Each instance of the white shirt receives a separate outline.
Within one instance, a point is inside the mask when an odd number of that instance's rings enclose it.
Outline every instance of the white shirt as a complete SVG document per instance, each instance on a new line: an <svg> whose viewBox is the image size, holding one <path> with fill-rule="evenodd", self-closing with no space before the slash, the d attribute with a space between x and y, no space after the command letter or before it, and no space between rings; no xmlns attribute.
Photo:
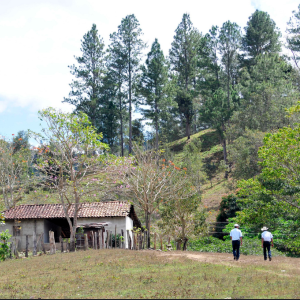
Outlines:
<svg viewBox="0 0 300 300"><path fill-rule="evenodd" d="M235 229L231 230L230 235L232 237L232 241L239 240L240 240L240 237L242 237L242 232L237 228L233 228Z"/></svg>
<svg viewBox="0 0 300 300"><path fill-rule="evenodd" d="M271 240L273 237L273 235L268 231L264 231L262 234L262 239L264 239L264 241L269 242L271 242Z"/></svg>

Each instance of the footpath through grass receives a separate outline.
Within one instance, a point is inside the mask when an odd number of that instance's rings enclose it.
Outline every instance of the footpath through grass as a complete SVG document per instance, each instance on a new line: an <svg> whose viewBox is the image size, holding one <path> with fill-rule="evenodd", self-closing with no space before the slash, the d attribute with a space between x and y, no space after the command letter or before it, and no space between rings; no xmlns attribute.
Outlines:
<svg viewBox="0 0 300 300"><path fill-rule="evenodd" d="M205 259L205 253L188 252L192 256L196 255L196 259L189 259L185 253L175 251L166 253L161 253L154 251L102 250L90 250L75 253L48 255L28 259L10 260L1 263L2 272L0 286L0 292L1 298L136 298L284 298L300 298L300 272L298 267L300 260L289 258L277 258L284 260L294 260L290 268L275 261L258 264L228 261L225 265L220 261L229 254L212 254L220 257L214 262L216 256L212 256L212 263L197 261L197 255Z"/></svg>

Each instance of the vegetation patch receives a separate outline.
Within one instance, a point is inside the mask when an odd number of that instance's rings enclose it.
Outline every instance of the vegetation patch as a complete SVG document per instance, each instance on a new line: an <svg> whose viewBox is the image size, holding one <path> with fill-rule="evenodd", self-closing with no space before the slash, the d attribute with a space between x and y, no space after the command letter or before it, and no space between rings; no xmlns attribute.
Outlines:
<svg viewBox="0 0 300 300"><path fill-rule="evenodd" d="M6 271L2 275L0 285L0 291L2 298L30 298L34 299L41 298L151 298L249 298L300 298L300 271L284 264L267 264L262 267L261 265L232 263L228 265L199 262L185 257L182 252L167 252L171 255L150 251L103 250L99 251L90 250L87 255L85 251L66 254L49 255L21 260L8 260L1 265Z"/></svg>

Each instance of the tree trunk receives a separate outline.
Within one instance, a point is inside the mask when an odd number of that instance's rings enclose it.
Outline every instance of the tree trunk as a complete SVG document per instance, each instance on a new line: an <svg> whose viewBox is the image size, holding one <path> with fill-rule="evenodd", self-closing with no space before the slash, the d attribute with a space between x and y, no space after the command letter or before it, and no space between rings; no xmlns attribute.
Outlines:
<svg viewBox="0 0 300 300"><path fill-rule="evenodd" d="M129 51L129 86L129 154L133 153L132 152L132 98L131 100L132 94L131 96L132 90L132 82L131 75L132 77L131 71L132 73L131 66L131 53L129 49Z"/></svg>
<svg viewBox="0 0 300 300"><path fill-rule="evenodd" d="M158 112L157 101L155 101L155 147L157 151L158 149L159 142L158 139Z"/></svg>
<svg viewBox="0 0 300 300"><path fill-rule="evenodd" d="M223 137L220 139L222 140L221 143L223 148L223 152L224 160L226 167L228 166L227 151L226 139ZM227 179L228 179L228 171L226 168L225 173L225 174L224 178Z"/></svg>
<svg viewBox="0 0 300 300"><path fill-rule="evenodd" d="M123 132L123 123L122 106L122 102L121 89L121 85L119 81L119 102L120 118L120 130L121 146L121 155L123 158L124 154L124 149Z"/></svg>
<svg viewBox="0 0 300 300"><path fill-rule="evenodd" d="M186 238L184 238L183 241L184 241L183 245L183 249L181 250L186 251L188 239Z"/></svg>
<svg viewBox="0 0 300 300"><path fill-rule="evenodd" d="M188 141L190 138L190 123L189 118L186 118L186 134Z"/></svg>
<svg viewBox="0 0 300 300"><path fill-rule="evenodd" d="M146 247L149 248L150 248L150 215L146 210L145 215L145 219L147 232L147 236Z"/></svg>

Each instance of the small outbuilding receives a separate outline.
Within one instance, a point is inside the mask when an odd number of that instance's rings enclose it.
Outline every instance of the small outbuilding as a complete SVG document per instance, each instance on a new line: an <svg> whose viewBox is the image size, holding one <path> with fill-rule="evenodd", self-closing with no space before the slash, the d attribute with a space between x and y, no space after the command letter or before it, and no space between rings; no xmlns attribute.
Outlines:
<svg viewBox="0 0 300 300"><path fill-rule="evenodd" d="M3 212L5 219L5 225L0 229L4 230L8 229L13 238L18 240L18 246L19 250L25 249L26 245L26 235L33 237L34 232L37 237L43 233L43 241L45 245L49 243L49 230L54 231L55 241L58 244L60 237L67 240L70 236L70 229L61 204L38 204L36 205L20 205ZM135 212L133 205L126 201L107 201L105 202L82 203L78 215L78 227L82 227L85 233L89 235L90 231L95 231L100 229L103 231L110 231L121 235L123 233L125 244L125 248L128 248L128 234L132 239L132 228L141 228L141 224ZM32 247L32 238L29 238L29 247ZM69 211L71 217L72 215L73 207Z"/></svg>

